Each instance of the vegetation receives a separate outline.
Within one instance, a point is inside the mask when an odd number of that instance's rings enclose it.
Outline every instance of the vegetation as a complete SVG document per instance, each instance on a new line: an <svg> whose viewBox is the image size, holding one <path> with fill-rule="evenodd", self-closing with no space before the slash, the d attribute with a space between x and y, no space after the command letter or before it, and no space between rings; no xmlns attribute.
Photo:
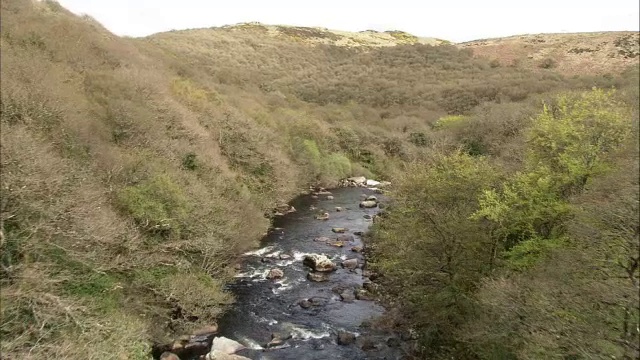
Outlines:
<svg viewBox="0 0 640 360"><path fill-rule="evenodd" d="M376 225L374 235L375 267L384 274L384 283L401 307L410 324L419 330L422 356L469 359L606 358L637 358L640 351L639 337L640 313L638 290L639 267L638 166L629 164L638 160L638 107L637 90L628 89L632 95L626 103L620 93L595 89L587 92L561 94L549 102L522 132L526 144L517 172L503 167L491 156L471 156L458 152L439 154L426 161L414 164L407 174L398 178L399 184L394 193L395 201L384 220ZM511 141L523 141L519 135Z"/></svg>
<svg viewBox="0 0 640 360"><path fill-rule="evenodd" d="M418 44L409 34L393 32L398 46L348 48L304 39L333 36L319 30L283 27L276 37L261 24L171 32L140 39L115 37L89 16L76 17L54 1L1 0L0 36L2 90L0 94L1 158L0 251L1 354L14 358L145 359L152 341L163 341L214 321L234 299L224 289L237 255L256 245L269 225L271 209L314 184L330 187L346 176L359 175L381 179L399 178L395 205L377 231L376 262L398 286L389 289L400 294L431 352L492 357L491 352L509 354L567 354L572 349L605 354L631 352L635 311L632 287L637 285L636 267L626 259L636 242L637 177L633 165L638 152L629 136L629 110L637 119L637 93L628 85L637 80L637 69L621 75L563 77L555 68L499 66L451 44L432 46ZM401 243L411 247L405 262L394 256ZM615 93L600 91L577 95L593 87L622 89ZM562 287L552 281L566 281L566 291L542 295ZM597 266L602 275L594 280L589 267ZM593 329L607 330L602 341ZM553 315L563 328L551 328ZM622 226L612 227L612 219L620 219ZM517 206L519 211L504 211L504 207ZM539 115L542 100L549 106ZM532 320L515 320L524 313Z"/></svg>

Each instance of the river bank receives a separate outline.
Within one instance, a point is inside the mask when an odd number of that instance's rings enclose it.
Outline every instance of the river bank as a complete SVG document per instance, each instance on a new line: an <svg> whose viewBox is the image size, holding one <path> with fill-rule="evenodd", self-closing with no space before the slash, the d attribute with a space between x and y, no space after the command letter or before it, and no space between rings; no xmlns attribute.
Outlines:
<svg viewBox="0 0 640 360"><path fill-rule="evenodd" d="M289 212L282 208L274 219L273 228L263 240L259 249L245 253L236 276L237 281L229 285L228 289L236 296L237 302L219 321L218 335L239 341L245 348L236 354L252 359L403 359L407 350L400 335L379 329L375 322L386 312L374 296L376 286L371 280L366 264L366 245L363 241L363 236L380 210L378 203L385 200L379 189L363 186L349 186L331 190L318 190L308 195L302 195L291 202ZM325 270L314 266L313 256L323 257L328 264Z"/></svg>

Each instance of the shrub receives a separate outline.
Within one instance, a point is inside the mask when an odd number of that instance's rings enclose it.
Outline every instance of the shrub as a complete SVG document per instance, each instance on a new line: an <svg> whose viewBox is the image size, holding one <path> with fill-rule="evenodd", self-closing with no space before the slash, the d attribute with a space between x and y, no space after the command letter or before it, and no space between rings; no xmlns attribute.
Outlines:
<svg viewBox="0 0 640 360"><path fill-rule="evenodd" d="M430 140L424 132L413 132L409 134L409 141L416 146L421 147L425 147L429 145L430 144Z"/></svg>
<svg viewBox="0 0 640 360"><path fill-rule="evenodd" d="M538 67L545 69L550 69L555 67L557 63L556 62L554 59L550 58L544 58L538 65Z"/></svg>
<svg viewBox="0 0 640 360"><path fill-rule="evenodd" d="M197 156L194 152L190 152L186 154L185 154L182 159L182 167L185 169L193 171L197 169L198 167Z"/></svg>

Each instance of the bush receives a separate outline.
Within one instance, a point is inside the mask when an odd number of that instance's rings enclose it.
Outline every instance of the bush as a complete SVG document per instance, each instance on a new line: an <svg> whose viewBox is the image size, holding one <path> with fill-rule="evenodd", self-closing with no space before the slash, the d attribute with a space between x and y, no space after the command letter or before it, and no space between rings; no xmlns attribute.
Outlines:
<svg viewBox="0 0 640 360"><path fill-rule="evenodd" d="M429 145L430 144L430 140L424 132L413 132L409 134L409 142L410 142L416 146L421 147L425 147Z"/></svg>
<svg viewBox="0 0 640 360"><path fill-rule="evenodd" d="M183 156L182 163L182 167L185 169L192 171L196 170L198 167L197 156L194 152L189 152Z"/></svg>
<svg viewBox="0 0 640 360"><path fill-rule="evenodd" d="M545 69L550 69L555 67L557 63L556 62L554 59L550 58L544 58L538 65L538 67Z"/></svg>

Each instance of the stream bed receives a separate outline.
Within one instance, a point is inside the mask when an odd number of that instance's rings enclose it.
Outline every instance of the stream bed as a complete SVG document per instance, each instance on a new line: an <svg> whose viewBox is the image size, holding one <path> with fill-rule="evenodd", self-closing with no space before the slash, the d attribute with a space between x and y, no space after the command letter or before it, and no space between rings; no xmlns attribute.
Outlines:
<svg viewBox="0 0 640 360"><path fill-rule="evenodd" d="M367 323L383 314L385 309L374 301L349 298L343 300L340 293L361 288L364 280L362 267L365 262L363 255L351 249L363 246L360 234L367 231L372 222L371 217L378 212L378 208L363 209L358 207L363 195L374 195L372 191L365 188L343 188L332 190L333 199L327 200L328 195L320 195L315 199L308 195L299 197L291 203L297 211L275 218L274 229L261 243L261 248L246 254L235 283L228 286L238 299L233 308L220 319L221 335L238 341L248 348L237 353L255 360L374 359L403 359L402 352L393 334L373 330ZM326 254L337 266L337 270L329 273L327 281L315 282L306 278L311 269L302 263L306 254ZM338 344L338 335L341 331L356 334L356 340L343 344ZM358 259L358 269L342 268L341 263L347 259ZM269 272L276 268L282 270L285 276L277 279L266 279ZM328 220L315 219L322 209L330 214ZM333 246L339 235L346 240L343 247ZM344 234L335 234L331 228L348 228ZM321 237L332 239L330 243L315 240ZM267 347L274 336L278 339Z"/></svg>

